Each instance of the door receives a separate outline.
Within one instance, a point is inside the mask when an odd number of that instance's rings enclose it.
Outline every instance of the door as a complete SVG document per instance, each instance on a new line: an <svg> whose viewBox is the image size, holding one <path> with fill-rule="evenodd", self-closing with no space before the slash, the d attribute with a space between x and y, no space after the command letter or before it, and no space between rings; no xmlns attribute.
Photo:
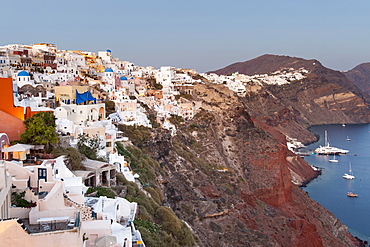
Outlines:
<svg viewBox="0 0 370 247"><path fill-rule="evenodd" d="M45 182L47 182L47 169L45 168L39 168L38 171L38 180L43 179L45 179Z"/></svg>

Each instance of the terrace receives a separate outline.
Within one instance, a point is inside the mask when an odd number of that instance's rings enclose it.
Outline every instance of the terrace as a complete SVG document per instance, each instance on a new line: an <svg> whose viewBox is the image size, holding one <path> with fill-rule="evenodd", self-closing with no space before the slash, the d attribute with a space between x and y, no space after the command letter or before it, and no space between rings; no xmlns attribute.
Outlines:
<svg viewBox="0 0 370 247"><path fill-rule="evenodd" d="M22 228L30 234L47 232L60 231L72 230L80 225L79 218L76 220L75 218L65 217L49 217L47 218L40 218L37 220L38 224L30 224L29 219L17 219L17 221L22 227Z"/></svg>

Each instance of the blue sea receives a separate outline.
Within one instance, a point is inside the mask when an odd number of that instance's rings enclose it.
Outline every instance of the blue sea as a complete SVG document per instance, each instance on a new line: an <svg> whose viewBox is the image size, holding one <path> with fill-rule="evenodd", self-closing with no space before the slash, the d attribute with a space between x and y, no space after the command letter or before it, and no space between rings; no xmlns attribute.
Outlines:
<svg viewBox="0 0 370 247"><path fill-rule="evenodd" d="M360 125L333 125L315 126L310 129L320 135L320 140L316 143L307 146L307 150L314 150L320 145L324 145L325 140L325 131L326 129L331 146L346 149L350 151L347 155L336 155L337 163L330 163L328 159L333 159L333 156L319 155L312 154L303 158L312 165L322 168L322 175L310 182L304 190L308 192L309 196L333 213L346 225L348 226L349 230L353 235L370 242L370 124L364 124ZM344 173L348 173L350 163L351 163L353 175L355 176L355 180L347 180L342 177ZM359 194L357 198L346 197L349 191Z"/></svg>

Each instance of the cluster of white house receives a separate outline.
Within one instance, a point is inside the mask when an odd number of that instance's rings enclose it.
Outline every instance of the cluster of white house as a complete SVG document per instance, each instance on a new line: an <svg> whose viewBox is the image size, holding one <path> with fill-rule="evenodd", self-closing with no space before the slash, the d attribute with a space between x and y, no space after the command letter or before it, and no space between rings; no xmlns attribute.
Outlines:
<svg viewBox="0 0 370 247"><path fill-rule="evenodd" d="M199 74L208 80L213 83L221 84L225 84L229 89L235 92L240 96L246 96L247 86L254 85L252 84L263 86L264 84L273 85L280 85L289 84L292 82L304 79L309 71L307 69L301 68L297 70L292 68L277 71L270 74L260 74L250 76L236 72L229 76L225 75L220 75L213 73L208 74L204 73Z"/></svg>
<svg viewBox="0 0 370 247"><path fill-rule="evenodd" d="M57 50L56 46L52 44L41 43L32 45L23 45L19 44L0 46L0 77L13 77L14 86L15 106L31 106L33 111L46 110L45 106L54 109L58 106L63 108L63 115L73 113L67 119L80 126L86 120L85 116L77 116L81 110L83 115L89 114L85 111L94 110L88 120L95 120L104 117L100 106L85 106L85 110L76 108L82 108L81 103L90 105L92 101L78 101L76 107L76 91L81 94L89 91L92 95L90 99L95 98L94 105L107 99L112 100L115 104L116 111L110 118L123 124L151 126L144 109L140 106L140 102L143 102L158 112L158 120L163 124L170 115L178 115L190 120L199 108L199 102L194 102L181 98L176 100L175 95L193 94L193 83L197 81L190 76L195 71L180 69L176 70L174 67L166 66L156 69L150 66L145 68L136 66L132 63L114 58L110 50L99 51L97 55L91 52ZM147 78L152 78L156 85L160 85L160 89L151 88L147 82ZM87 86L84 88L62 89L66 86ZM57 104L52 102L53 96L57 100Z"/></svg>
<svg viewBox="0 0 370 247"><path fill-rule="evenodd" d="M152 67L139 67L129 62L123 62L112 56L111 50L99 51L97 55L91 52L57 50L54 44L41 43L32 45L23 45L19 44L0 46L0 77L13 77L14 106L30 107L32 112L47 111L53 111L56 118L57 131L61 134L71 136L70 145L75 147L80 134L86 134L90 137L99 137L104 148L100 151L101 156L108 158L110 164L115 164L118 172L126 170L124 159L115 152L115 142L127 140L114 124L118 123L128 125L140 125L152 127L143 104L157 112L157 121L165 128L170 129L175 134L175 127L167 119L172 115L178 115L191 120L201 105L201 102L191 101L183 97L179 98L175 95L188 94L194 94L194 79L189 75L196 72L189 70L177 70L173 67L164 66L157 70ZM114 101L114 112L106 118L105 100ZM153 79L158 89L148 86L147 78Z"/></svg>
<svg viewBox="0 0 370 247"><path fill-rule="evenodd" d="M0 78L13 78L13 98L15 107L30 107L32 112L51 111L56 118L57 131L68 139L68 145L75 146L81 134L99 138L102 148L99 152L108 162L101 162L87 159L82 162L86 170L72 172L67 167L68 159L62 156L36 165L25 165L21 162L0 161L0 210L0 234L3 246L21 246L24 242L29 246L94 246L99 241L112 241L110 246L144 246L140 233L135 228L133 221L135 216L137 205L122 198L111 199L103 197L97 198L84 198L87 186L114 186L116 173L122 173L128 181L136 181L138 175L133 173L123 156L119 156L115 146L116 142L127 142L128 138L116 128L116 124L151 126L144 104L157 113L156 121L175 134L175 127L167 119L173 115L178 115L187 120L192 119L201 105L201 102L192 101L180 96L194 94L194 80L191 75L194 71L165 66L159 69L138 67L132 63L113 58L111 50L99 51L97 55L91 52L58 50L54 44L41 43L31 45L12 44L0 47ZM35 202L35 206L27 208L12 207L11 193L24 193L24 200ZM106 100L114 103L113 113L106 117ZM3 139L0 148L1 159L5 158L1 152L5 144L9 144L6 134L0 134Z"/></svg>
<svg viewBox="0 0 370 247"><path fill-rule="evenodd" d="M109 245L103 246L145 246L142 240L140 232L136 230L133 221L136 214L137 204L118 197L114 199L103 197L83 197L87 189L85 184L90 182L92 186L109 185L115 182L115 166L104 162L85 160L85 171L70 171L66 165L67 159L63 156L53 159L45 160L40 164L24 166L16 162L0 161L0 230L1 246L23 246L26 242L28 246L99 246L98 241L110 241ZM36 203L27 207L16 207L12 201L12 193L23 194L23 199ZM7 142L6 134L0 134L2 141Z"/></svg>

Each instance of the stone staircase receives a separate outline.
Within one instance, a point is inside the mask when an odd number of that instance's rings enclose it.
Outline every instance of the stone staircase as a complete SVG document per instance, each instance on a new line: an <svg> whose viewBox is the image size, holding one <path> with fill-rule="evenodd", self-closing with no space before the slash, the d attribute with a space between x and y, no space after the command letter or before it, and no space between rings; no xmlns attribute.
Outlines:
<svg viewBox="0 0 370 247"><path fill-rule="evenodd" d="M92 215L92 210L90 207L77 203L72 200L66 195L64 195L64 201L66 206L70 207L74 207L78 209L79 209L81 216L81 221L86 221L93 220Z"/></svg>

